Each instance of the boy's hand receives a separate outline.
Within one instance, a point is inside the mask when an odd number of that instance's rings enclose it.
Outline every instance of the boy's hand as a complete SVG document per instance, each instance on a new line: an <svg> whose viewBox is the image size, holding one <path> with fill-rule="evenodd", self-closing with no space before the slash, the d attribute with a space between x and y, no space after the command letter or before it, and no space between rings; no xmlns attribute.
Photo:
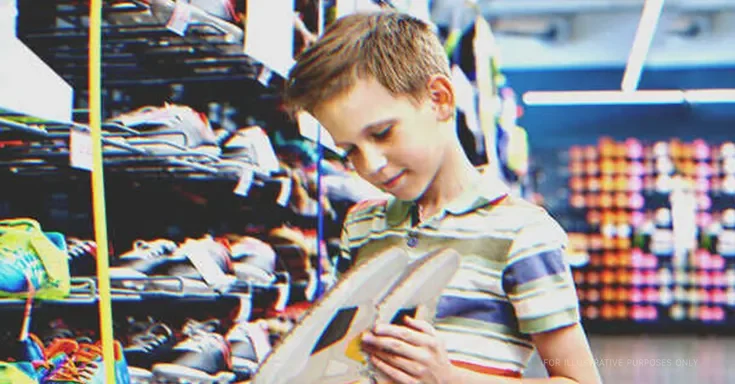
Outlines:
<svg viewBox="0 0 735 384"><path fill-rule="evenodd" d="M370 354L370 359L374 366L394 382L400 384L452 384L453 367L449 360L444 344L437 336L435 330L429 323L406 316L405 321L405 326L400 326L388 324L378 324L372 331L363 334L363 349Z"/></svg>

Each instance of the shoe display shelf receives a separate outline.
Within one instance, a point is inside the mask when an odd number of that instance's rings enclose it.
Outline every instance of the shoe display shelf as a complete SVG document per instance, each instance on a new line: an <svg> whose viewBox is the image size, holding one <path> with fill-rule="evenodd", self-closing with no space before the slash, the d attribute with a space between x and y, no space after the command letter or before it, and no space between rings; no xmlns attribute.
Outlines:
<svg viewBox="0 0 735 384"><path fill-rule="evenodd" d="M732 325L735 318L735 248L731 239L735 237L735 146L731 143L713 144L700 140L685 142L674 140L646 144L632 138L622 141L603 138L595 145L573 147L568 154L569 209L567 213L573 247L586 255L584 261L574 266L573 272L581 304L582 316L589 330L602 333L639 332L697 332L732 334ZM674 187L678 181L690 196L688 232L675 235L676 208L672 206L672 193L682 193ZM683 254L675 252L675 242L689 233L692 249Z"/></svg>
<svg viewBox="0 0 735 384"><path fill-rule="evenodd" d="M285 173L260 171L255 165L226 163L217 157L178 146L169 142L150 140L160 147L155 152L129 143L125 140L133 138L140 139L150 135L118 124L106 123L102 125L102 136L104 163L106 171L137 175L143 178L148 177L159 178L164 177L209 180L220 180L239 181L245 169L252 172L254 186L262 186L273 181L280 184L280 180L285 177ZM0 106L0 140L2 144L0 155L0 166L17 175L44 176L58 174L70 169L69 163L71 148L71 138L74 133L88 137L90 129L87 125L76 123L60 123L10 111ZM160 150L161 147L170 147L170 151ZM82 147L80 151L90 148Z"/></svg>
<svg viewBox="0 0 735 384"><path fill-rule="evenodd" d="M173 97L149 97L139 90L186 89L189 95L198 94L192 85L217 89L217 84L238 84L238 92L259 92L269 99L283 86L282 79L244 53L244 30L241 9L230 21L214 17L192 7L186 25L176 25L176 0L102 0L100 89L87 91L90 78L90 39L89 2L63 0L42 4L32 0L18 0L18 38L75 90L73 122L58 122L0 106L0 173L9 181L23 180L17 187L43 179L43 188L54 189L54 183L83 182L88 174L71 166L71 154L89 156L92 147L86 142L81 148L71 141L90 141L91 124L87 121L87 98L102 98L102 116L113 117L120 110L132 110L144 104L179 102ZM102 187L93 181L93 200L107 194L107 214L126 211L119 204L156 205L155 201L138 202L149 189L158 191L150 200L168 195L170 206L183 200L166 189L175 184L203 190L187 194L195 201L211 200L219 215L229 203L228 224L211 223L213 212L202 218L196 202L170 219L153 218L158 225L167 221L189 220L196 225L182 225L185 232L173 234L164 231L144 234L150 238L200 236L208 230L225 232L242 229L241 221L294 221L322 228L316 217L285 214L288 209L281 201L291 195L289 170L264 170L246 160L211 154L160 139L161 131L151 132L105 121L101 125L102 164L106 180ZM207 316L241 322L272 316L289 307L302 305L315 298L315 279L292 278L287 265L271 283L254 283L241 278L220 290L187 291L187 279L181 276L111 277L108 291L106 281L94 276L72 276L70 295L62 300L35 300L32 323L39 328L57 318L82 322L77 328L87 328L109 348L108 337L125 338L115 327L127 316L138 318L150 317L173 324L188 318ZM101 230L95 225L96 241L107 243L105 256L117 255L114 238L131 226L148 227L145 216L125 216L129 221L110 221L115 224ZM0 311L5 330L15 334L26 304L24 299L0 299ZM124 184L144 185L135 196L127 196L115 187ZM92 221L99 223L99 205L92 204L95 216L85 215L84 228ZM319 276L324 252L317 246L319 256L311 262ZM235 99L239 96L223 90L220 99ZM244 214L242 205L256 205L259 209ZM269 130L283 130L279 123L262 125ZM54 203L47 202L33 212L54 208ZM75 225L76 236L92 236L89 231L81 231ZM316 277L316 287L330 284ZM230 184L229 191L219 189L223 182ZM198 96L206 106L208 93ZM251 84L239 89L240 82ZM113 361L107 353L105 363ZM138 89L131 97L129 89ZM143 93L143 101L135 99Z"/></svg>
<svg viewBox="0 0 735 384"><path fill-rule="evenodd" d="M180 21L178 25L172 19L177 2L172 0L108 0L103 2L102 17L102 70L105 86L126 85L146 85L176 83L191 81L200 82L257 78L261 76L264 83L283 80L265 69L263 65L243 53L244 33L242 25L236 20L226 21L192 8L188 20ZM21 35L21 39L44 59L57 73L80 89L87 75L87 56L89 3L71 0L60 0L42 6L44 15L53 14L46 29L35 28ZM39 7L35 2L24 2L28 6ZM21 16L23 12L24 1L19 3Z"/></svg>

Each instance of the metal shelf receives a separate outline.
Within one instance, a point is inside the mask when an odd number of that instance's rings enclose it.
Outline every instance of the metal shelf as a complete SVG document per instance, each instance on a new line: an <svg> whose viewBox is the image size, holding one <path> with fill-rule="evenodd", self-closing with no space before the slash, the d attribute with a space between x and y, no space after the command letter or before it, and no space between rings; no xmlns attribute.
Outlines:
<svg viewBox="0 0 735 384"><path fill-rule="evenodd" d="M164 141L155 139L151 133L142 133L128 127L109 123L102 126L103 159L106 171L129 173L141 178L150 177L157 178L168 177L194 179L234 181L239 180L244 167L252 169L254 173L254 184L258 185L273 180L277 175L258 170L257 166L243 162L236 162ZM89 126L76 123L59 123L13 112L0 108L0 167L19 175L39 176L69 170L70 142L71 130L89 132ZM155 151L149 147L143 148L140 144L155 145Z"/></svg>
<svg viewBox="0 0 735 384"><path fill-rule="evenodd" d="M210 21L192 22L182 37L167 28L165 18L175 2L168 0L150 0L150 4L140 0L106 0L103 9L102 44L103 81L105 86L117 86L151 84L167 84L200 81L257 79L263 69L262 65L244 53L244 32L241 26L212 17ZM88 49L88 3L74 0L55 1L55 26L37 25L24 26L19 34L19 38L41 57L58 73L77 88L81 89L86 85Z"/></svg>
<svg viewBox="0 0 735 384"><path fill-rule="evenodd" d="M113 285L119 285L124 283L140 285L141 289L112 287L111 292L111 299L115 302L141 301L152 299L161 299L183 301L215 300L219 298L239 298L245 296L256 298L260 294L279 291L279 285L292 285L288 279L280 277L278 282L271 285L266 285L242 281L233 285L229 291L220 293L214 291L194 293L183 291L184 281L181 277L163 277L128 278L122 279L114 278L110 280ZM97 304L99 299L97 277L71 277L71 290L68 297L56 300L34 300L34 306L66 304L83 305ZM27 300L23 298L0 298L0 310L7 308L22 308ZM169 283L167 288L163 283Z"/></svg>

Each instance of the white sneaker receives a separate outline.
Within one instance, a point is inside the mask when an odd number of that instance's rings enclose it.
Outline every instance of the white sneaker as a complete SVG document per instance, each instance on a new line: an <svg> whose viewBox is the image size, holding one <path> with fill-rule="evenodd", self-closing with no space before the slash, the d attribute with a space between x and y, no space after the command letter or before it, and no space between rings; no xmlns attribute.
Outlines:
<svg viewBox="0 0 735 384"><path fill-rule="evenodd" d="M460 257L454 250L442 249L422 256L409 264L409 258L403 250L392 249L367 261L349 272L306 316L273 351L256 374L252 384L283 384L287 383L320 384L369 383L376 374L372 372L360 348L361 334L377 322L396 323L404 314L424 320L432 320L440 294L455 274L460 264Z"/></svg>
<svg viewBox="0 0 735 384"><path fill-rule="evenodd" d="M348 356L348 348L359 347L360 338L363 331L373 325L377 315L377 305L406 269L409 259L405 251L398 249L390 249L363 262L351 269L320 301L315 304L299 323L268 356L258 370L252 382L254 384L284 384L297 382L301 384L341 384L360 380L365 369L365 365L357 359Z"/></svg>

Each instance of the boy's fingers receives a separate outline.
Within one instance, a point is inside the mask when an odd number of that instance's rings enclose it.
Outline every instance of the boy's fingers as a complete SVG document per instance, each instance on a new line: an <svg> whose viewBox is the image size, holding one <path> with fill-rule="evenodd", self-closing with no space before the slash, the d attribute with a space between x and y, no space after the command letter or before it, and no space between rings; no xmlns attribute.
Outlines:
<svg viewBox="0 0 735 384"><path fill-rule="evenodd" d="M377 352L371 353L371 357L376 358L397 369L411 376L417 376L421 370L421 366L414 361L406 358L402 356L394 354L390 352L384 351L375 351Z"/></svg>
<svg viewBox="0 0 735 384"><path fill-rule="evenodd" d="M375 356L371 356L370 360L373 365L384 374L396 383L413 383L417 381L408 374L395 367L392 366L386 362L379 358Z"/></svg>
<svg viewBox="0 0 735 384"><path fill-rule="evenodd" d="M374 336L381 337L391 338L400 340L414 346L420 346L429 345L426 343L431 343L432 337L422 332L420 332L407 326L398 326L390 324L377 324L374 328L372 333Z"/></svg>
<svg viewBox="0 0 735 384"><path fill-rule="evenodd" d="M414 329L419 331L433 336L436 334L435 329L431 324L423 320L421 320L408 316L404 316L405 324Z"/></svg>

